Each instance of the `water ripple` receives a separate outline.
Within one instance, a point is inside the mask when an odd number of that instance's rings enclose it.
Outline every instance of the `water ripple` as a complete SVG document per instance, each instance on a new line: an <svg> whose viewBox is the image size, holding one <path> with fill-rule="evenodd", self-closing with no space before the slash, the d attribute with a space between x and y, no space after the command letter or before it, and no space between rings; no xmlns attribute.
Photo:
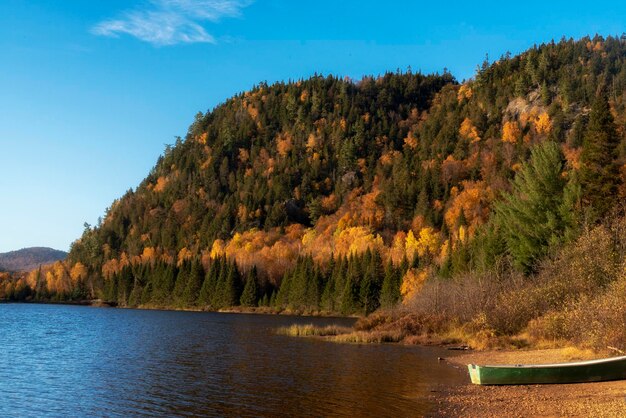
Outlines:
<svg viewBox="0 0 626 418"><path fill-rule="evenodd" d="M3 304L0 310L0 417L41 417L94 416L98 417L205 416L416 416L428 408L425 396L432 381L459 380L457 373L433 361L437 354L430 350L409 347L341 345L315 340L291 338L273 333L275 328L296 323L308 323L349 325L353 320L202 313L125 310L53 305Z"/></svg>

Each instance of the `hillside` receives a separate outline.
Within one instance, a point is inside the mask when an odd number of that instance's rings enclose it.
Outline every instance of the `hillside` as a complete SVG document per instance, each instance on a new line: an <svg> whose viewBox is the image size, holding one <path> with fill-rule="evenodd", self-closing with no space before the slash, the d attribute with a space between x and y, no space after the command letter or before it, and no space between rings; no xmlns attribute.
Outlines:
<svg viewBox="0 0 626 418"><path fill-rule="evenodd" d="M143 182L110 205L101 223L85 230L83 236L74 243L67 260L41 272L33 272L25 283L41 298L97 297L128 306L216 309L239 305L312 312L366 313L419 299L425 286L445 278L459 280L470 272L497 272L529 278L541 271L544 261L577 240L585 230L605 219L624 195L626 151L626 39L598 37L547 43L479 67L474 78L460 85L451 74L431 75L398 72L355 80L318 76L290 83L261 84L196 117L186 136L167 148Z"/></svg>
<svg viewBox="0 0 626 418"><path fill-rule="evenodd" d="M64 260L67 256L66 252L44 247L32 247L4 253L0 253L0 271L20 272L33 270L44 264L50 264L60 260Z"/></svg>

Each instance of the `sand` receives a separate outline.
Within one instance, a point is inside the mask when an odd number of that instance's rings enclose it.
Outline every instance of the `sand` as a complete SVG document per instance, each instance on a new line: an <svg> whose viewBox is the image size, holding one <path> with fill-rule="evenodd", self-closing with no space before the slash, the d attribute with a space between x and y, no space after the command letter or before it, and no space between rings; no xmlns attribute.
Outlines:
<svg viewBox="0 0 626 418"><path fill-rule="evenodd" d="M559 385L488 386L472 385L467 375L467 384L450 387L436 387L431 395L436 407L431 416L471 417L626 417L626 380L620 381ZM473 352L446 359L452 367L457 367L460 373L467 374L466 367L467 363L492 364L548 363L591 359L594 355L586 354L572 356L569 351L556 349L552 350Z"/></svg>

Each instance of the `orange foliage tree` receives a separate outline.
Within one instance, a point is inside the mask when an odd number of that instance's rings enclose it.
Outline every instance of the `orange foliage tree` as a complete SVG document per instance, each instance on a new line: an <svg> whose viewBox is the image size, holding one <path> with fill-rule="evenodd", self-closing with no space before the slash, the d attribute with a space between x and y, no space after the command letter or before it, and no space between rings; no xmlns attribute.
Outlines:
<svg viewBox="0 0 626 418"><path fill-rule="evenodd" d="M509 143L516 143L519 139L521 135L521 131L516 121L508 121L504 123L502 130L502 141Z"/></svg>

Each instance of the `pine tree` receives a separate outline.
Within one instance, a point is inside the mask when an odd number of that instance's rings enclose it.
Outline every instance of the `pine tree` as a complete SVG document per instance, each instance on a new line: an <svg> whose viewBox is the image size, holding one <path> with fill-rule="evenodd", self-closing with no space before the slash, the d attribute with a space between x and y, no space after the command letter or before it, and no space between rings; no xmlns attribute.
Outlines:
<svg viewBox="0 0 626 418"><path fill-rule="evenodd" d="M191 265L191 269L189 275L186 286L184 290L182 299L185 306L195 306L197 301L200 290L203 283L204 272L201 264L198 259L194 259Z"/></svg>
<svg viewBox="0 0 626 418"><path fill-rule="evenodd" d="M245 284L240 300L240 305L247 307L252 307L257 305L258 295L257 276L256 267L253 267L247 275Z"/></svg>
<svg viewBox="0 0 626 418"><path fill-rule="evenodd" d="M619 178L619 168L616 162L617 150L620 141L609 106L606 94L600 93L596 97L593 103L586 130L583 139L583 149L581 155L582 166L580 172L583 202L592 208L593 212L598 216L605 214L615 201Z"/></svg>
<svg viewBox="0 0 626 418"><path fill-rule="evenodd" d="M235 263L229 263L226 278L224 282L223 297L223 307L230 307L238 305L241 294L241 280L239 272Z"/></svg>
<svg viewBox="0 0 626 418"><path fill-rule="evenodd" d="M185 304L183 297L189 279L191 267L190 263L188 261L184 261L180 267L177 275L175 285L173 291L173 300L175 305L180 306L184 306Z"/></svg>
<svg viewBox="0 0 626 418"><path fill-rule="evenodd" d="M388 309L396 305L400 299L401 294L400 291L400 280L401 278L398 269L394 267L391 261L389 261L386 266L381 292L380 299L381 306L386 309Z"/></svg>
<svg viewBox="0 0 626 418"><path fill-rule="evenodd" d="M365 269L362 282L360 288L360 300L364 310L364 313L367 315L376 310L380 305L380 299L382 271L382 260L378 252L372 253L369 249L365 254L363 264L365 265Z"/></svg>
<svg viewBox="0 0 626 418"><path fill-rule="evenodd" d="M141 296L143 292L143 289L141 285L139 279L135 278L132 290L129 296L128 301L128 306L134 307L138 306L141 302Z"/></svg>
<svg viewBox="0 0 626 418"><path fill-rule="evenodd" d="M219 260L213 260L206 274L199 293L197 304L201 307L212 307L212 297L216 290L217 280L219 272Z"/></svg>
<svg viewBox="0 0 626 418"><path fill-rule="evenodd" d="M289 303L289 296L291 292L291 285L293 272L287 271L283 276L281 282L280 287L277 293L273 293L272 297L273 301L272 306L280 308L286 307Z"/></svg>
<svg viewBox="0 0 626 418"><path fill-rule="evenodd" d="M118 286L118 274L114 274L110 277L104 280L104 297L105 301L110 302L117 302Z"/></svg>
<svg viewBox="0 0 626 418"><path fill-rule="evenodd" d="M358 261L356 256L352 255L348 260L347 265L348 269L345 282L345 286L342 294L341 305L341 312L344 314L351 314L361 310L360 297L360 282L362 275L362 271L360 267L360 262Z"/></svg>
<svg viewBox="0 0 626 418"><path fill-rule="evenodd" d="M218 267L217 271L214 291L211 296L211 306L215 309L221 308L225 306L224 298L224 294L225 284L227 273L227 260L224 258L217 259Z"/></svg>
<svg viewBox="0 0 626 418"><path fill-rule="evenodd" d="M562 175L564 158L558 145L549 140L532 149L530 160L525 163L514 179L512 193L504 193L502 201L496 204L497 221L500 225L500 229L504 235L508 251L513 258L515 265L527 274L535 269L537 260L546 255L550 246L562 241L564 233L572 220L563 214L573 211L572 199L565 199L567 182Z"/></svg>
<svg viewBox="0 0 626 418"><path fill-rule="evenodd" d="M129 297L133 287L134 280L131 268L128 266L123 268L119 275L118 286L118 294L117 299L118 303L122 306L127 306Z"/></svg>

